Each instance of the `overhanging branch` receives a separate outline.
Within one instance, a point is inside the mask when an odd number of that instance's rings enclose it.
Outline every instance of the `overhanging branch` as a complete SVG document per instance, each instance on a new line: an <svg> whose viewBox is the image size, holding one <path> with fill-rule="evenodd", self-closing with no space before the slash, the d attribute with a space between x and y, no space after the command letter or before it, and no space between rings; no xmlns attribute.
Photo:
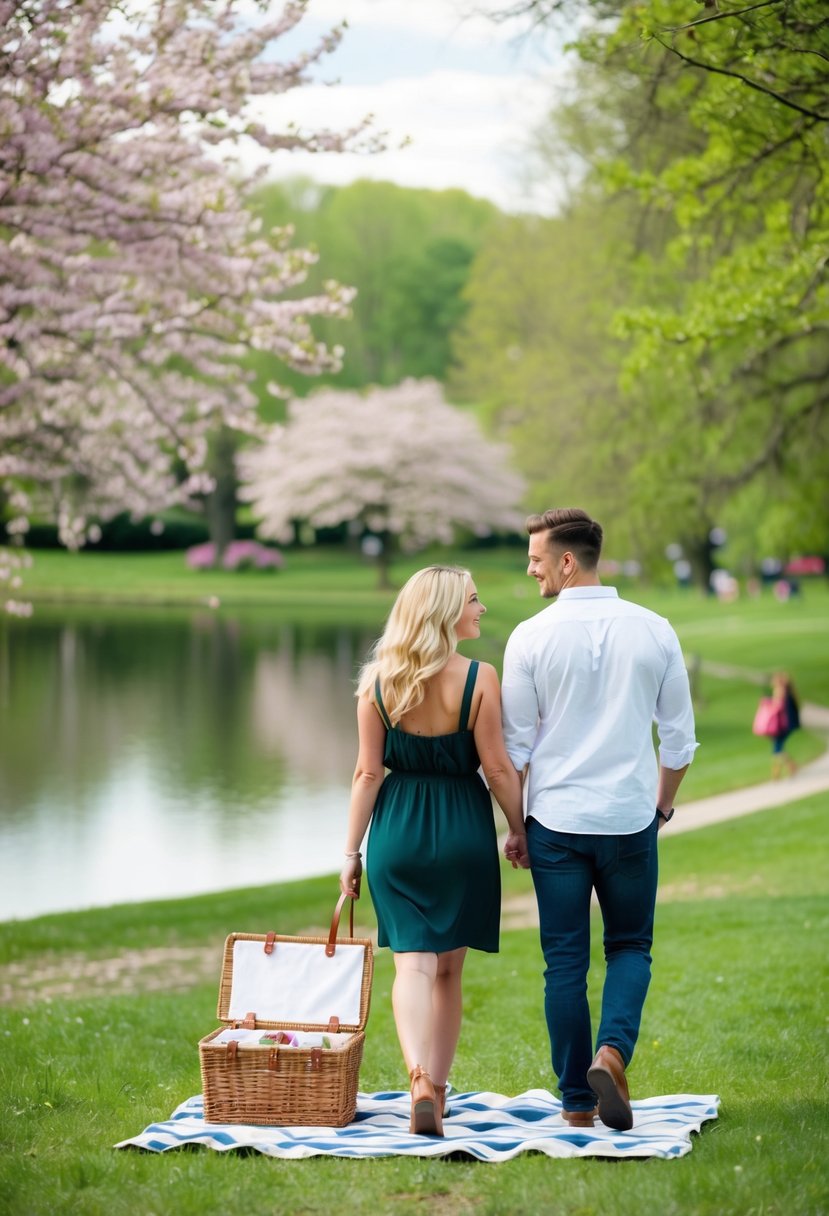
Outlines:
<svg viewBox="0 0 829 1216"><path fill-rule="evenodd" d="M668 52L674 55L686 64L704 71L718 74L738 80L747 86L775 100L784 106L806 116L821 122L829 122L829 114L824 114L800 105L781 94L753 80L739 72L724 68L697 60L685 55L675 47L654 34L653 39Z"/></svg>

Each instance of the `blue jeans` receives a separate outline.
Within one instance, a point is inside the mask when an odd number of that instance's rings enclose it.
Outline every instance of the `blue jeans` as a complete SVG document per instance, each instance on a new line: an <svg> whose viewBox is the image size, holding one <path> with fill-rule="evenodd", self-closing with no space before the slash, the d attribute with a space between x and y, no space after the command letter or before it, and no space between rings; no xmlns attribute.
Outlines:
<svg viewBox="0 0 829 1216"><path fill-rule="evenodd" d="M558 1079L565 1110L590 1110L596 1102L586 1078L594 1054L586 979L590 962L590 903L595 889L603 917L606 970L596 1048L607 1044L619 1050L626 1067L633 1055L651 972L651 951L658 870L656 815L651 825L632 835L590 835L551 831L530 817L527 821L528 848L539 910L541 944L545 960L545 1010L551 1044L552 1067Z"/></svg>

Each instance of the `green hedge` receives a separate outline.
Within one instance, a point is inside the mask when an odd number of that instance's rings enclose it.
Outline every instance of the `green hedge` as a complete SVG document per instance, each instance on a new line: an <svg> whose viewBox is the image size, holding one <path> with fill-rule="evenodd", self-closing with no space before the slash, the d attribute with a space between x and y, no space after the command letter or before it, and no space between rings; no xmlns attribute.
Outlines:
<svg viewBox="0 0 829 1216"><path fill-rule="evenodd" d="M151 529L156 517L146 517L139 521L133 521L128 513L122 513L110 521L98 523L102 533L100 541L86 546L89 551L147 551L182 550L209 540L209 530L205 522L197 518L163 518L164 530L156 535ZM25 538L28 549L57 549L62 547L58 537L57 526L49 523L33 523ZM239 539L247 539L256 537L253 523L237 525L236 534Z"/></svg>

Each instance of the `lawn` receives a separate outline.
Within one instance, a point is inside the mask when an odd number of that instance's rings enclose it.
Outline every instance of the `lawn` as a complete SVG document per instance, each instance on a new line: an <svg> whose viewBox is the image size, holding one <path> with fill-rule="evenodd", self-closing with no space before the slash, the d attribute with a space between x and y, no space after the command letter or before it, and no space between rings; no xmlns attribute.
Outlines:
<svg viewBox="0 0 829 1216"><path fill-rule="evenodd" d="M196 1040L214 1025L222 939L229 930L296 932L325 924L336 892L331 879L183 900L56 916L0 926L0 954L7 991L1 1013L0 1211L18 1216L71 1213L80 1216L220 1216L242 1209L256 1214L352 1212L607 1216L646 1212L692 1216L817 1216L829 1210L826 1158L826 863L814 843L825 836L826 798L817 797L699 831L661 839L662 874L653 981L631 1079L633 1098L666 1093L719 1093L721 1118L705 1127L689 1156L677 1161L612 1162L524 1156L503 1165L411 1160L277 1162L254 1156L185 1151L156 1155L113 1151L112 1144L162 1117L200 1088ZM456 1086L512 1092L551 1085L542 1009L540 955L533 927L506 931L499 956L472 955L467 970L464 1031L453 1077ZM172 962L161 990L109 994L104 967L92 963L134 948L183 949L196 945L215 955L215 969L205 981ZM403 1085L403 1074L389 1007L391 962L385 950L378 957L361 1084L365 1090ZM46 1002L31 995L35 975L54 975L70 951L78 992ZM506 900L528 893L528 874L505 872ZM368 902L357 908L360 930L373 924ZM601 971L597 942L594 979Z"/></svg>

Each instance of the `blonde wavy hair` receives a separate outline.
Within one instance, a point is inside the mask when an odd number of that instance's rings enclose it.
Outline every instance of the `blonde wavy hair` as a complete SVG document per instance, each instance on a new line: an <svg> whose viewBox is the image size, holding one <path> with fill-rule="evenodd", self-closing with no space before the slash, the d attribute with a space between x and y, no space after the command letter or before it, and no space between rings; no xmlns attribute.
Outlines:
<svg viewBox="0 0 829 1216"><path fill-rule="evenodd" d="M390 613L383 633L374 646L359 675L356 695L374 698L375 684L378 678L384 707L393 725L424 700L426 682L446 665L457 646L456 627L465 607L468 571L457 567L431 566L416 572L401 589Z"/></svg>

